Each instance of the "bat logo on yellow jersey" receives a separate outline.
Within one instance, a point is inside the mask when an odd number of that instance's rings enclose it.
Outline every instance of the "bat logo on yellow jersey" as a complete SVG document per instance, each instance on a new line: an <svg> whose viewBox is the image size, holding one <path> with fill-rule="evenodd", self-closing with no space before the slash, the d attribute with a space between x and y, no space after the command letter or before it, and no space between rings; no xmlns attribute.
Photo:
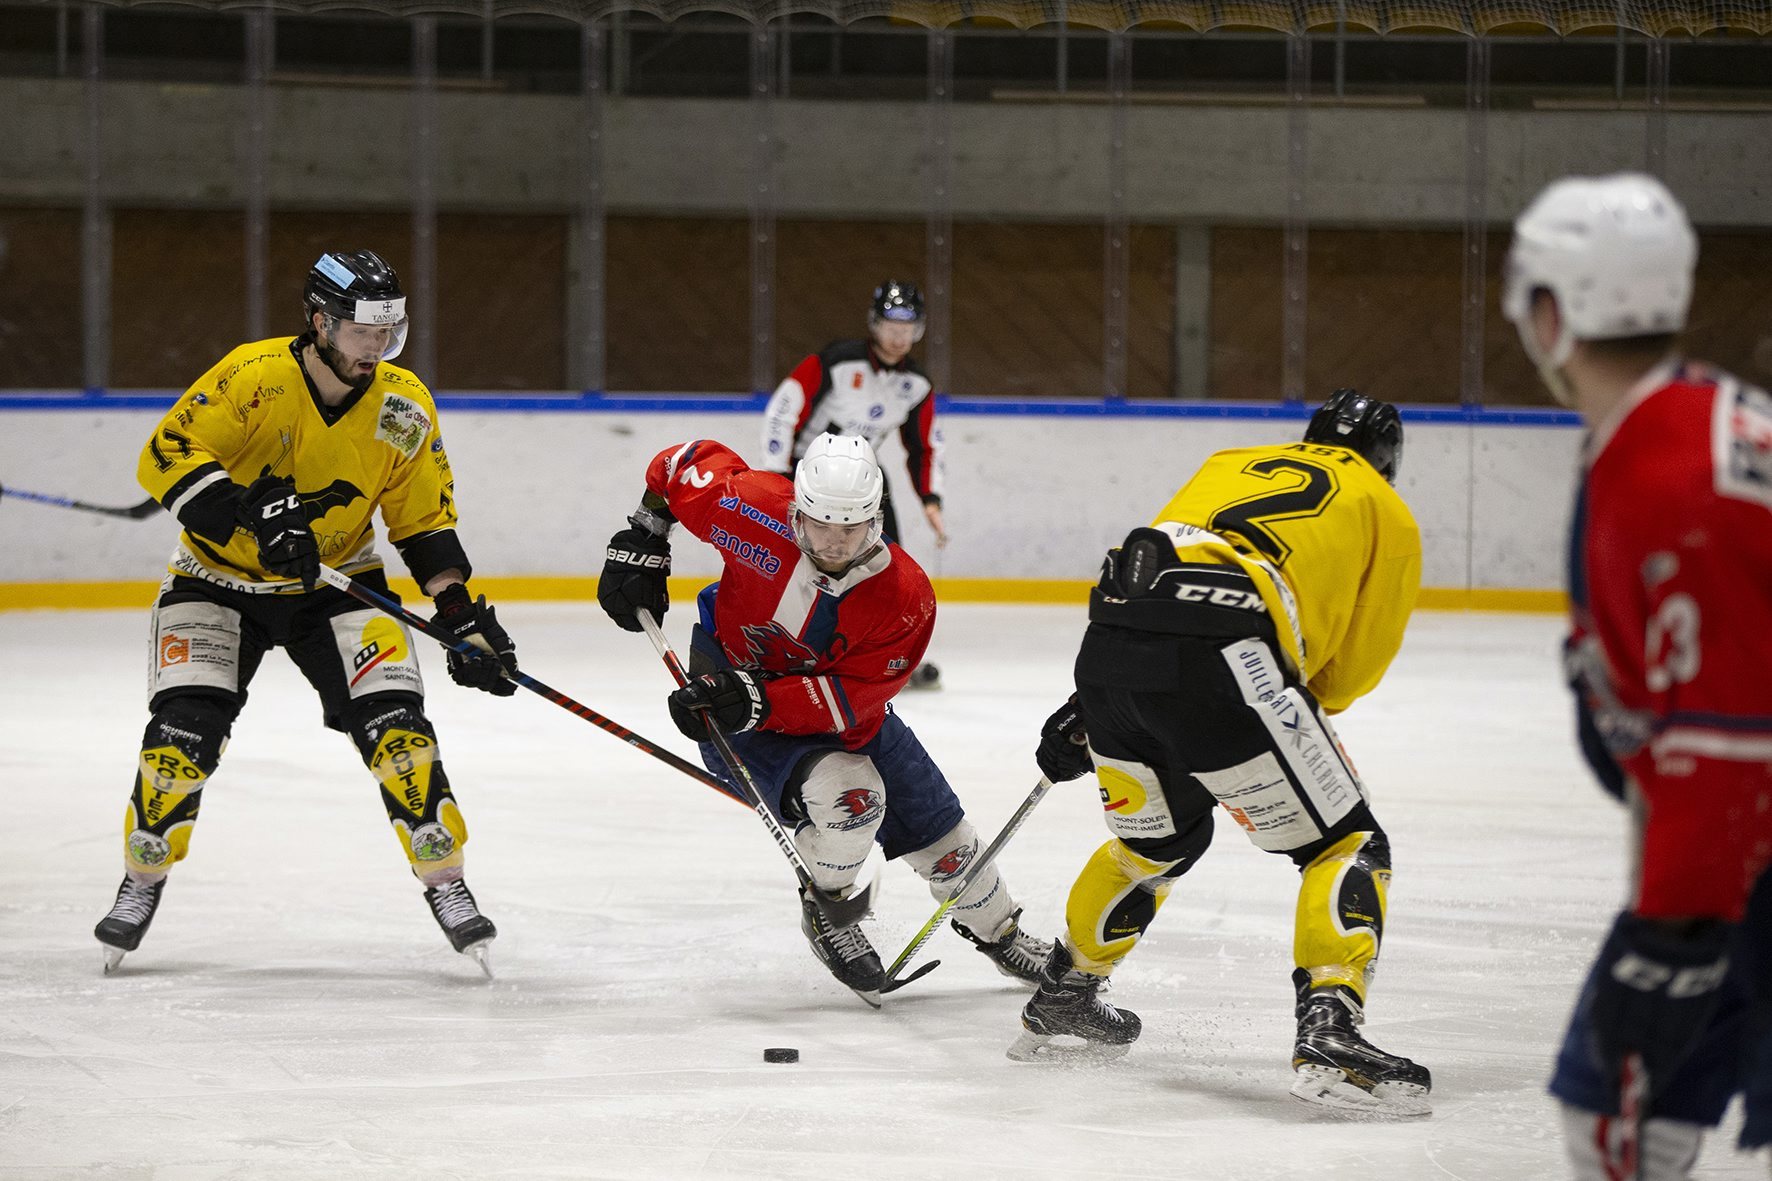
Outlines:
<svg viewBox="0 0 1772 1181"><path fill-rule="evenodd" d="M319 520L333 509L346 506L365 497L365 493L352 482L342 479L336 479L324 488L314 491L303 491L297 488L297 494L306 511L307 518L310 522ZM271 466L266 466L260 476L271 475Z"/></svg>

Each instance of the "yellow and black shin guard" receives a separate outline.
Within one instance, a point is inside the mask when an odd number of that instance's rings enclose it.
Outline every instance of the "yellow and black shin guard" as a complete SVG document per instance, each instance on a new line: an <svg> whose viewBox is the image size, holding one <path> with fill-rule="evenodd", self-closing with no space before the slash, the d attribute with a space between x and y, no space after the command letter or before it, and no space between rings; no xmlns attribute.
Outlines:
<svg viewBox="0 0 1772 1181"><path fill-rule="evenodd" d="M1158 861L1142 856L1115 837L1099 848L1086 864L1072 888L1067 903L1067 928L1076 968L1093 974L1106 975L1130 952L1154 918L1174 884L1172 873L1190 859Z"/></svg>
<svg viewBox="0 0 1772 1181"><path fill-rule="evenodd" d="M1337 985L1348 987L1363 1005L1367 983L1380 948L1391 869L1388 842L1382 832L1357 832L1340 839L1303 867L1295 924L1295 959L1302 991Z"/></svg>
<svg viewBox="0 0 1772 1181"><path fill-rule="evenodd" d="M421 715L403 710L400 715L375 728L369 742L360 741L366 763L379 782L389 819L416 875L427 881L441 871L461 869L467 830L440 762L436 738Z"/></svg>
<svg viewBox="0 0 1772 1181"><path fill-rule="evenodd" d="M124 823L125 867L135 874L162 875L187 855L191 833L201 804L201 792L209 773L187 753L172 744L143 749Z"/></svg>

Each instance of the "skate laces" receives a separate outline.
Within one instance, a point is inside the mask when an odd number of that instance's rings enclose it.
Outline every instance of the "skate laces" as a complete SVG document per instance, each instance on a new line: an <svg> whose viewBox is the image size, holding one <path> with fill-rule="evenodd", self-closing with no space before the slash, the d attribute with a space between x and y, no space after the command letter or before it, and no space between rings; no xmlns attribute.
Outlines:
<svg viewBox="0 0 1772 1181"><path fill-rule="evenodd" d="M458 880L434 889L432 900L433 909L441 922L447 927L454 927L478 916L477 907L464 882Z"/></svg>
<svg viewBox="0 0 1772 1181"><path fill-rule="evenodd" d="M153 913L158 883L147 885L139 883L134 878L126 878L111 909L109 917L121 919L133 924L144 922Z"/></svg>
<svg viewBox="0 0 1772 1181"><path fill-rule="evenodd" d="M863 958L873 951L859 925L854 924L840 927L831 925L822 913L815 911L815 925L821 936L845 961L852 962Z"/></svg>

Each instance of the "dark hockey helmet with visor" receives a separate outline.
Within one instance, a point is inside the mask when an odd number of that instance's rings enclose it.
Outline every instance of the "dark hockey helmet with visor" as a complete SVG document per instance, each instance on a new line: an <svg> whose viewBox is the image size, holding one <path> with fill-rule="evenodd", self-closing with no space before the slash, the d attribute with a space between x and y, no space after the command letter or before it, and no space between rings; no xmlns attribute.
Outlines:
<svg viewBox="0 0 1772 1181"><path fill-rule="evenodd" d="M1389 483L1394 484L1401 462L1403 450L1403 428L1399 412L1393 405L1366 395L1351 387L1335 390L1313 415L1304 434L1304 442L1345 447L1360 453Z"/></svg>
<svg viewBox="0 0 1772 1181"><path fill-rule="evenodd" d="M330 251L321 255L310 271L304 292L304 313L309 322L316 311L345 322L392 327L391 340L381 360L391 360L402 351L409 325L405 297L394 269L373 251Z"/></svg>
<svg viewBox="0 0 1772 1181"><path fill-rule="evenodd" d="M875 289L870 306L868 321L870 332L881 323L909 323L914 325L913 341L921 340L926 326L924 299L917 287L909 282L888 279Z"/></svg>

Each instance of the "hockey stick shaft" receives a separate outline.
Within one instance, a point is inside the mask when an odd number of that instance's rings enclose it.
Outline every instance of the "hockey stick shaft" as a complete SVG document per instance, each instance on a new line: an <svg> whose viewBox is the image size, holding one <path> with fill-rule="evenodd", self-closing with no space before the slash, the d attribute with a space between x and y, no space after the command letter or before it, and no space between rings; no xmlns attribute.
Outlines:
<svg viewBox="0 0 1772 1181"><path fill-rule="evenodd" d="M651 756L741 804L749 803L722 781L702 768L660 747L609 718L525 673L520 671L505 674L518 684L620 739L636 749ZM448 631L336 569L322 564L319 579L356 599L388 614L462 655L483 654L483 650L457 638Z"/></svg>
<svg viewBox="0 0 1772 1181"><path fill-rule="evenodd" d="M814 884L809 870L786 831L770 809L748 769L731 746L728 738L709 716L705 720L710 739L734 778L748 797L747 801L766 826L780 849L793 868L796 878L834 925L847 926L863 917L857 910L865 908L865 895L859 896L854 906L844 906L845 900L834 897ZM646 633L679 687L688 685L688 678L685 669L650 611L640 608L637 615Z"/></svg>
<svg viewBox="0 0 1772 1181"><path fill-rule="evenodd" d="M18 489L0 485L0 499L10 498L131 520L141 520L160 511L160 504L151 497L137 505L125 507L102 506L76 499Z"/></svg>
<svg viewBox="0 0 1772 1181"><path fill-rule="evenodd" d="M946 915L984 870L991 865L1053 785L1052 781L1043 775L1032 791L1011 816L997 836L954 886L929 920L893 962L887 972L887 991L899 982L898 974L926 943Z"/></svg>

